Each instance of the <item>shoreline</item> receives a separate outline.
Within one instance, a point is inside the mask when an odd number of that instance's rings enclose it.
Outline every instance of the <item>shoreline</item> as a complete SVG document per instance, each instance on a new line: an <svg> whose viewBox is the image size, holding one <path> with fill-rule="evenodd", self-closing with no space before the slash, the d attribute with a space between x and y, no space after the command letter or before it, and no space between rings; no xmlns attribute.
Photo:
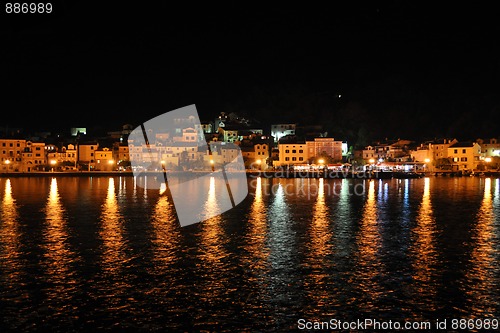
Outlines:
<svg viewBox="0 0 500 333"><path fill-rule="evenodd" d="M255 178L259 177L270 178L314 178L337 179L402 179L430 177L443 177L447 178L460 177L487 177L500 178L500 172L497 171L477 173L473 175L467 175L449 172L437 172L418 173L392 172L333 172L311 171L264 171L246 170L246 174L248 178ZM85 171L57 172L47 171L45 172L32 172L26 173L20 172L4 173L0 173L0 178L43 177L134 177L133 171ZM168 173L173 174L190 176L195 175L208 175L212 171L185 171L175 172L169 171ZM157 176L163 176L163 172L150 172L146 175Z"/></svg>

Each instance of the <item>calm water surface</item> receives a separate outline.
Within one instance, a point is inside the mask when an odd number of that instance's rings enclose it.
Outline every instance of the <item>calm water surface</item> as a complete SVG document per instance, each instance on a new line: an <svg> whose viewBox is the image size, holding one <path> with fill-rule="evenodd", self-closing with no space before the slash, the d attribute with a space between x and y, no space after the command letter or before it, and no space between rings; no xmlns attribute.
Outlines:
<svg viewBox="0 0 500 333"><path fill-rule="evenodd" d="M318 320L372 318L380 320L430 320L448 318L500 318L500 180L487 178L431 178L404 180L254 179L249 181L250 195L234 209L208 221L183 228L177 225L172 202L157 190L146 190L137 186L133 177L62 178L0 178L0 330L69 330L116 329L184 331L286 331L297 329L297 319ZM210 196L205 209L214 209L217 204Z"/></svg>

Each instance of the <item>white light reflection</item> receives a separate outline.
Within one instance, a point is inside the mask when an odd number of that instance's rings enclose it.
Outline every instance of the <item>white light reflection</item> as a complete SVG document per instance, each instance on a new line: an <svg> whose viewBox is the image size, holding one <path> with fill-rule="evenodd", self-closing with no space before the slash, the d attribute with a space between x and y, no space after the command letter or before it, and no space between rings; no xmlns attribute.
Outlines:
<svg viewBox="0 0 500 333"><path fill-rule="evenodd" d="M133 178L133 195L135 201L137 198L137 178L135 175Z"/></svg>
<svg viewBox="0 0 500 333"><path fill-rule="evenodd" d="M166 185L163 181L160 185L159 194L161 195L165 194L165 193L167 189Z"/></svg>
<svg viewBox="0 0 500 333"><path fill-rule="evenodd" d="M496 180L495 191L494 202L494 206L496 209L500 209L500 179L497 178Z"/></svg>
<svg viewBox="0 0 500 333"><path fill-rule="evenodd" d="M209 186L209 188L207 200L205 206L206 210L208 211L208 215L212 216L217 215L218 210L219 212L219 207L216 199L215 186L215 179L214 177L210 177Z"/></svg>
<svg viewBox="0 0 500 333"><path fill-rule="evenodd" d="M119 177L119 181L118 179L119 185L118 192L120 197L125 196L126 192L126 186L125 179L123 177Z"/></svg>
<svg viewBox="0 0 500 333"><path fill-rule="evenodd" d="M350 180L346 179L342 179L341 184L341 188L339 196L339 200L337 205L337 209L335 214L336 228L334 234L334 236L336 239L335 243L339 245L336 246L337 251L347 251L350 242L349 237L346 237L351 230L352 225L348 222L352 220L351 216L351 199L350 201L351 194L349 188ZM353 189L354 192L354 186Z"/></svg>
<svg viewBox="0 0 500 333"><path fill-rule="evenodd" d="M378 201L381 202L383 201L384 189L384 183L380 178L378 181Z"/></svg>
<svg viewBox="0 0 500 333"><path fill-rule="evenodd" d="M296 247L295 232L292 230L293 220L290 213L290 208L287 202L283 184L293 182L293 180L285 179L278 179L277 189L269 207L268 219L269 221L269 228L267 246L269 249L269 274L265 275L268 279L265 283L267 286L269 294L271 298L270 302L278 302L286 298L291 287L293 279L293 275L296 271L298 263L294 261L293 251Z"/></svg>
<svg viewBox="0 0 500 333"><path fill-rule="evenodd" d="M405 179L404 184L404 204L405 208L408 208L409 202L409 179Z"/></svg>

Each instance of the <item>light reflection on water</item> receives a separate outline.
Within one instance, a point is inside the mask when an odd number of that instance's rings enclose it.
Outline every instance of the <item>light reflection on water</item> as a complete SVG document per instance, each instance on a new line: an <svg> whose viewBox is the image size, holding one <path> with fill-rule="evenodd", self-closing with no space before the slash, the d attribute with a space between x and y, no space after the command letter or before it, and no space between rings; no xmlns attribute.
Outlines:
<svg viewBox="0 0 500 333"><path fill-rule="evenodd" d="M56 300L58 295L64 293L67 297L71 297L76 288L75 270L71 267L78 261L69 243L69 234L65 210L61 202L56 178L51 178L50 187L45 210L45 220L46 226L44 232L44 245L45 267L46 273L49 277L49 280L52 285L48 290L48 299L52 300Z"/></svg>
<svg viewBox="0 0 500 333"><path fill-rule="evenodd" d="M224 291L225 278L223 274L217 274L224 271L225 260L228 254L225 248L227 241L222 224L223 222L222 217L219 215L205 221L201 225L199 251L200 249L199 260L199 264L205 271L206 282L205 291L210 293L208 293L205 300L210 302L223 293ZM215 211L219 211L219 205L216 199L215 177L210 177L209 182L208 196L204 205L206 211L210 214Z"/></svg>
<svg viewBox="0 0 500 333"><path fill-rule="evenodd" d="M357 290L356 299L363 298L366 302L359 303L360 311L366 311L374 307L377 301L382 295L382 291L376 275L381 274L382 266L378 252L381 245L381 238L378 226L378 215L377 202L375 192L375 180L368 180L368 191L359 228L359 231L356 237L356 244L358 249L355 254L355 261L354 265L357 269L352 277L350 282Z"/></svg>
<svg viewBox="0 0 500 333"><path fill-rule="evenodd" d="M333 253L333 249L331 241L332 235L329 216L329 208L326 202L324 179L321 178L313 184L317 185L316 198L313 206L310 226L307 232L311 242L307 248L309 250L306 254L307 261L306 264L310 272L304 283L304 287L309 291L308 295L312 302L312 304L318 311L317 315L314 320L321 320L322 311L332 302L332 297L330 281L330 273L324 259Z"/></svg>
<svg viewBox="0 0 500 333"><path fill-rule="evenodd" d="M12 195L12 186L9 178L5 182L2 204L2 228L0 229L1 245L2 245L1 254L2 261L6 260L6 263L16 263L16 260L19 256L19 248L20 242L19 238L18 209L16 201ZM6 268L4 263L2 266Z"/></svg>
<svg viewBox="0 0 500 333"><path fill-rule="evenodd" d="M99 249L98 264L101 270L99 275L96 277L95 290L90 294L96 303L100 303L106 308L108 312L114 316L118 316L122 313L126 313L134 301L133 297L129 297L129 302L124 304L123 299L128 297L127 292L130 292L129 277L126 270L129 266L129 262L131 259L129 255L128 243L124 235L124 218L120 211L117 198L114 178L109 178L107 182L107 188L105 200L101 207L101 213L98 234L101 245ZM99 186L106 186L104 181Z"/></svg>
<svg viewBox="0 0 500 333"><path fill-rule="evenodd" d="M498 287L495 283L495 272L498 272L500 267L498 262L500 249L494 246L495 240L498 245L499 236L498 223L495 227L495 215L493 210L491 178L484 178L484 193L480 208L477 214L477 221L471 230L472 236L472 250L470 256L469 266L465 277L468 281L463 285L471 286L464 290L471 300L472 311L476 313L480 313L485 317L491 317L499 308L498 302L492 302L490 298L484 297L484 292Z"/></svg>
<svg viewBox="0 0 500 333"><path fill-rule="evenodd" d="M414 257L413 265L414 273L413 277L414 281L414 292L422 297L426 301L421 304L423 310L432 312L434 304L433 300L436 295L436 285L432 282L436 279L437 259L438 261L435 242L436 242L436 232L435 221L433 213L432 202L430 190L430 178L426 177L424 180L424 186L422 198L418 210L418 214L415 226L413 230L414 238L412 249Z"/></svg>
<svg viewBox="0 0 500 333"><path fill-rule="evenodd" d="M22 291L22 284L21 269L24 264L21 257L21 232L19 224L19 219L18 206L12 194L12 185L10 179L6 179L4 188L1 209L1 214L2 218L0 226L0 271L2 275L0 281L5 281L9 283L2 285L2 298L6 307L17 300L17 298L22 296L25 292ZM15 321L15 318L1 318L7 321Z"/></svg>
<svg viewBox="0 0 500 333"><path fill-rule="evenodd" d="M255 181L255 192L248 216L249 229L245 244L245 251L249 255L243 257L249 270L256 273L261 272L265 268L269 253L266 244L266 240L268 232L267 217L267 208L264 200L262 187L266 185L262 182L268 183L268 179L261 180L263 179L259 176Z"/></svg>
<svg viewBox="0 0 500 333"><path fill-rule="evenodd" d="M120 213L115 192L114 178L109 178L106 198L102 208L101 221L99 233L100 238L102 241L102 256L100 261L105 272L112 275L118 275L126 260L126 246L123 234L123 217Z"/></svg>
<svg viewBox="0 0 500 333"><path fill-rule="evenodd" d="M404 180L253 179L249 182L251 195L233 210L199 224L181 229L177 222L172 201L158 190L138 188L134 177L98 178L66 178L1 178L0 263L0 329L25 330L31 328L64 330L101 328L237 331L289 331L295 328L297 319L353 319L361 317L384 319L485 318L500 315L500 230L500 184L497 178L431 178ZM208 199L203 205L207 212L218 208L214 184L208 181ZM352 195L353 184L365 184L364 195Z"/></svg>

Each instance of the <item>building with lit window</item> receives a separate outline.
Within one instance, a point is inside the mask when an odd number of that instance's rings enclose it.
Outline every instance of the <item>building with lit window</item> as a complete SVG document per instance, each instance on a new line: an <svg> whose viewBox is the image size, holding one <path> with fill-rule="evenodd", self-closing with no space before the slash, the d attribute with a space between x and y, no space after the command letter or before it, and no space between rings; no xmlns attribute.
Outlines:
<svg viewBox="0 0 500 333"><path fill-rule="evenodd" d="M128 144L124 143L116 142L113 147L113 159L114 159L119 163L123 161L130 161L129 148Z"/></svg>
<svg viewBox="0 0 500 333"><path fill-rule="evenodd" d="M53 145L47 145L45 148L47 155L47 160L48 164L52 166L56 166L62 169L75 168L77 160L77 154L75 146L72 144L70 144L66 147L63 146L59 148Z"/></svg>
<svg viewBox="0 0 500 333"><path fill-rule="evenodd" d="M429 141L421 144L417 149L410 152L411 157L414 162L420 162L425 163L429 171L433 171L441 165L448 162L442 162L448 160L448 148L452 145L458 142L456 139L441 139L439 140Z"/></svg>
<svg viewBox="0 0 500 333"><path fill-rule="evenodd" d="M94 169L95 165L96 158L95 156L95 152L98 148L99 147L98 143L94 142L91 142L87 143L82 143L78 144L78 162L81 163L88 165L88 170Z"/></svg>
<svg viewBox="0 0 500 333"><path fill-rule="evenodd" d="M21 171L22 154L26 146L26 140L16 139L0 139L0 160L1 164L0 168L0 172L8 172Z"/></svg>
<svg viewBox="0 0 500 333"><path fill-rule="evenodd" d="M342 141L335 141L334 138L315 138L311 141L306 141L308 156L308 158L314 158L312 157L322 156L326 155L331 157L332 160L338 162L342 161Z"/></svg>
<svg viewBox="0 0 500 333"><path fill-rule="evenodd" d="M271 125L271 135L274 139L274 143L278 143L281 138L288 135L295 135L296 128L296 124L295 123L291 123L289 124L277 124Z"/></svg>
<svg viewBox="0 0 500 333"><path fill-rule="evenodd" d="M102 148L100 148L94 151L95 161L95 170L102 171L108 171L115 170L116 166L116 163L113 157L113 151L110 149L106 147Z"/></svg>
<svg viewBox="0 0 500 333"><path fill-rule="evenodd" d="M456 142L448 147L448 158L451 159L452 167L453 171L471 171L475 170L480 161L481 153L481 146L476 142Z"/></svg>
<svg viewBox="0 0 500 333"><path fill-rule="evenodd" d="M210 145L211 149L211 156L206 156L208 157L208 161L212 160L216 169L219 165L230 163L236 160L240 153L240 148L237 144L222 142L216 142Z"/></svg>
<svg viewBox="0 0 500 333"><path fill-rule="evenodd" d="M484 158L500 157L500 144L498 140L499 139L493 138L492 139L486 140L478 139L477 141L478 143L481 147L481 152Z"/></svg>
<svg viewBox="0 0 500 333"><path fill-rule="evenodd" d="M314 159L318 157L325 157L329 156L334 161L342 162L343 148L347 145L341 141L337 141L333 138L318 137L312 140L308 140L304 142L289 140L284 141L284 139L278 144L279 156L278 161L273 161L273 166L278 166L309 163Z"/></svg>
<svg viewBox="0 0 500 333"><path fill-rule="evenodd" d="M309 155L308 154L308 147L306 143L290 143L278 144L279 154L279 160L274 162L274 166L280 166L296 164L302 164L307 163Z"/></svg>

